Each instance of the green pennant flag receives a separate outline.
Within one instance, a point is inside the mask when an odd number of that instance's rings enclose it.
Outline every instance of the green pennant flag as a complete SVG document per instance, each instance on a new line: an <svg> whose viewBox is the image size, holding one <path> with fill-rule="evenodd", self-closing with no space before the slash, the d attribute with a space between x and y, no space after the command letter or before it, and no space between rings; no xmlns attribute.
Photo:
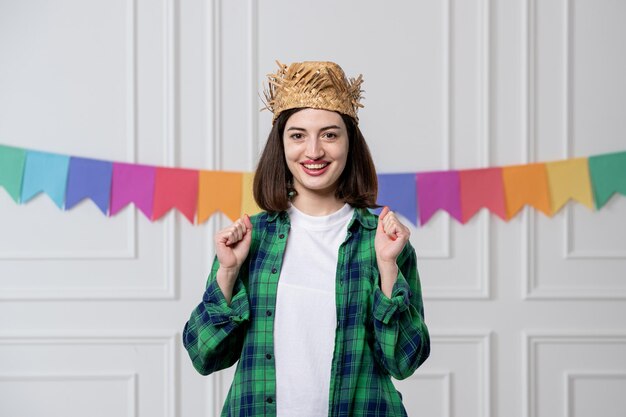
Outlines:
<svg viewBox="0 0 626 417"><path fill-rule="evenodd" d="M610 198L615 193L620 193L626 196L626 152L615 153L598 155L589 157L588 160L590 175L596 207L598 209L605 205Z"/></svg>
<svg viewBox="0 0 626 417"><path fill-rule="evenodd" d="M4 187L8 193L16 203L20 202L21 189L25 163L26 151L24 149L0 145L0 186Z"/></svg>

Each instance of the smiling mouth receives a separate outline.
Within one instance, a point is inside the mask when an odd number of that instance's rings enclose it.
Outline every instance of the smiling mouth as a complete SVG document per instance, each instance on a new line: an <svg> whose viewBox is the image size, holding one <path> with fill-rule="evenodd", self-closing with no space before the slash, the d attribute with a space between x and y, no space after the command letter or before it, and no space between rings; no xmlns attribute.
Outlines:
<svg viewBox="0 0 626 417"><path fill-rule="evenodd" d="M307 164L302 164L304 167L310 170L319 170L324 168L330 164L326 162L325 163Z"/></svg>

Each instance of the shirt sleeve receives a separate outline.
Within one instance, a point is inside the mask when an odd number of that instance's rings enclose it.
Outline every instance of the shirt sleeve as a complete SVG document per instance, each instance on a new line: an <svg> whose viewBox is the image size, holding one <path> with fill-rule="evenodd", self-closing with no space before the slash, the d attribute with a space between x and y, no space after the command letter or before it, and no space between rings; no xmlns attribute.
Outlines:
<svg viewBox="0 0 626 417"><path fill-rule="evenodd" d="M189 355L196 370L203 375L207 375L216 371L230 367L239 359L241 353L247 325L250 317L250 307L247 292L242 280L247 276L247 261L242 266L234 286L230 306L227 302L217 282L216 277L219 263L215 257L202 301L193 311L183 331L183 343Z"/></svg>
<svg viewBox="0 0 626 417"><path fill-rule="evenodd" d="M424 320L423 304L415 250L408 241L397 260L398 268L398 276L390 298L385 295L379 286L375 287L373 297L373 315L375 339L375 353L379 362L387 372L397 379L404 379L410 376L428 358L430 351L430 339L428 330Z"/></svg>

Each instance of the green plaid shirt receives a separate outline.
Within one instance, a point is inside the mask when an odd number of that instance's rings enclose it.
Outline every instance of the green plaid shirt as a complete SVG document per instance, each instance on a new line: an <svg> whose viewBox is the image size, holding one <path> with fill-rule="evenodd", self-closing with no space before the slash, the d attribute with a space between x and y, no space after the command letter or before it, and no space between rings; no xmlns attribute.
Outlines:
<svg viewBox="0 0 626 417"><path fill-rule="evenodd" d="M367 210L357 208L349 224L347 235L339 250L336 283L337 324L330 385L329 416L406 416L401 395L395 388L390 377L401 379L408 377L426 360L430 351L429 333L424 322L423 305L415 252L408 242L397 259L399 274L390 299L380 289L374 242L378 217ZM215 280L219 264L215 258L202 301L192 313L183 333L183 342L197 371L204 375L229 367L239 361L221 416L276 416L276 381L273 332L278 279L283 260L290 223L287 213L262 213L252 216L253 230L250 252L239 273L229 306Z"/></svg>

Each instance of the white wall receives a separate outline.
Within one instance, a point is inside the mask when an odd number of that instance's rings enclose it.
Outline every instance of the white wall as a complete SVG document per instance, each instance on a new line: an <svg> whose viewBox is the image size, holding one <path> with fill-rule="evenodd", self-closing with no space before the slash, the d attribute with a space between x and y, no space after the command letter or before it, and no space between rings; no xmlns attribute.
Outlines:
<svg viewBox="0 0 626 417"><path fill-rule="evenodd" d="M472 0L410 1L166 0L78 1L0 0L0 143L72 155L149 164L208 169L252 170L270 126L270 113L258 113L263 75L276 70L274 60L335 60L351 75L364 73L365 107L359 115L380 173L493 166L555 160L626 149L626 97L625 2L613 0ZM152 224L132 208L106 219L90 201L63 213L44 195L20 207L0 191L0 416L213 416L221 407L232 370L208 377L197 376L179 342L183 324L201 296L212 255L211 236L226 220L221 216L194 228L177 214ZM621 416L626 408L626 198L616 197L595 214L572 202L551 219L529 209L506 223L484 212L462 227L441 212L425 227L413 230L433 346L431 358L412 378L398 383L411 416Z"/></svg>

